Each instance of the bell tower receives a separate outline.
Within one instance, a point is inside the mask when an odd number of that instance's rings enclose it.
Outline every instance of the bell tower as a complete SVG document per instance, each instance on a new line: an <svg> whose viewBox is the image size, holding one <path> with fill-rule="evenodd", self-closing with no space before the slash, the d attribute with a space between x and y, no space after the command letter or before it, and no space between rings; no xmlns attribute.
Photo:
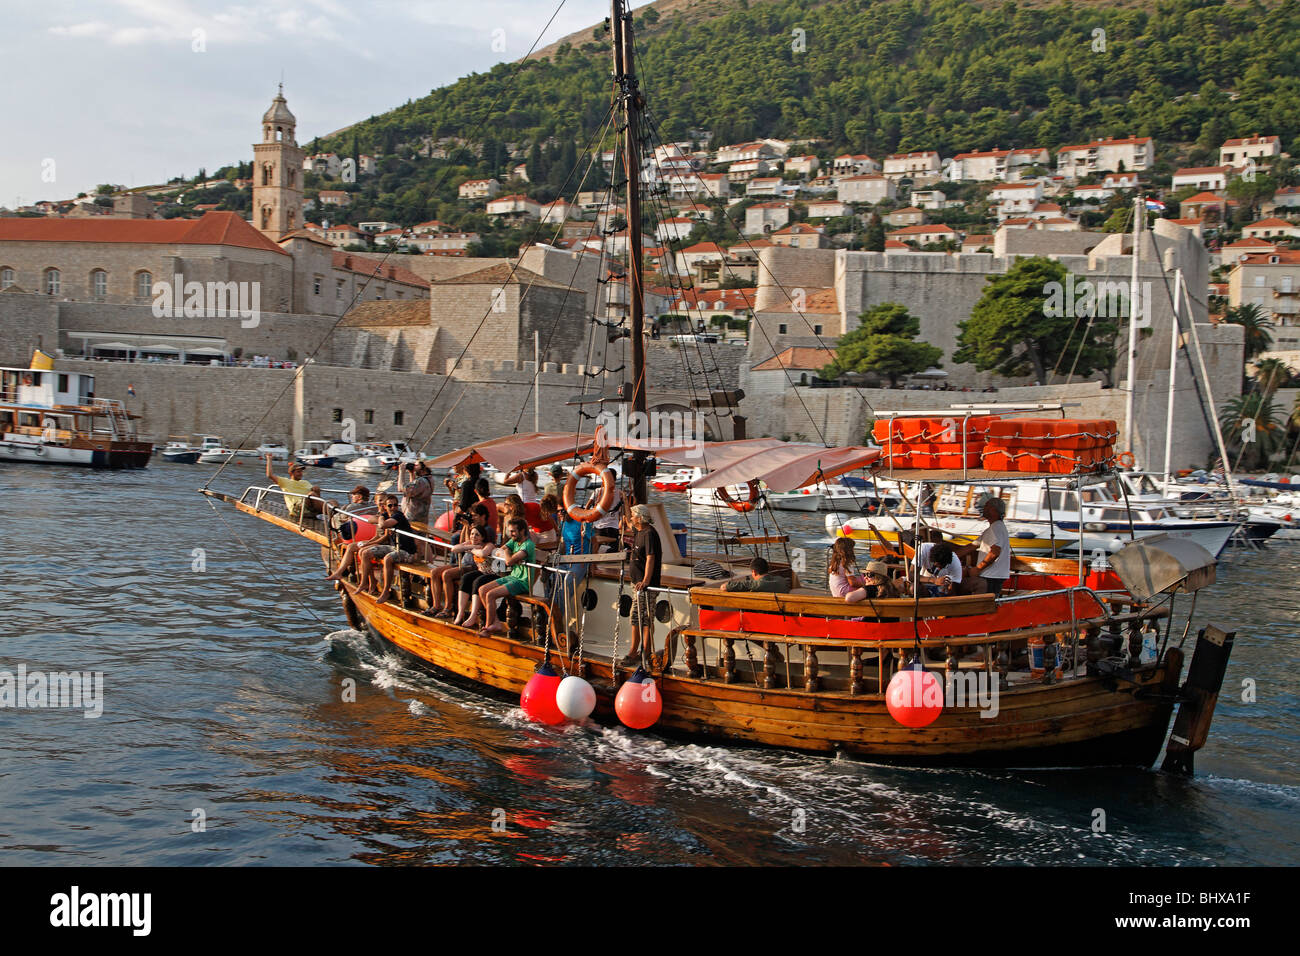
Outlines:
<svg viewBox="0 0 1300 956"><path fill-rule="evenodd" d="M252 225L275 242L286 234L302 227L304 221L302 211L302 182L304 153L295 140L296 119L288 109L281 84L278 92L262 119L262 140L254 144Z"/></svg>

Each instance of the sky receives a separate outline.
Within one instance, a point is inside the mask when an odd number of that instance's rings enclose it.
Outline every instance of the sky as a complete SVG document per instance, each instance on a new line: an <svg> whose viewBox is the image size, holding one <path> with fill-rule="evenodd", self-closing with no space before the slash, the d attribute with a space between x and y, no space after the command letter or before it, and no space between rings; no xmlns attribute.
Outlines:
<svg viewBox="0 0 1300 956"><path fill-rule="evenodd" d="M6 117L0 131L0 207L71 198L102 183L146 185L251 158L261 119L283 75L285 96L298 121L299 144L424 95L463 76L525 55L558 7L560 11L537 47L601 21L610 12L607 0L515 0L243 0L204 3L193 0L44 0L36 4L5 0L0 59L6 66L0 86Z"/></svg>

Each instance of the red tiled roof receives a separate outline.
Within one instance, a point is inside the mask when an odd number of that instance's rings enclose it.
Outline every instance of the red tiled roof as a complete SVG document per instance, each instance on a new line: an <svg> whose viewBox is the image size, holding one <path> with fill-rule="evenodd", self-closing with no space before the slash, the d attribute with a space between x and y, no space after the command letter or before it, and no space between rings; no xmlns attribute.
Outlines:
<svg viewBox="0 0 1300 956"><path fill-rule="evenodd" d="M1183 205L1190 204L1213 203L1223 203L1228 201L1212 192L1204 191L1181 201Z"/></svg>
<svg viewBox="0 0 1300 956"><path fill-rule="evenodd" d="M1225 140L1224 147L1235 146L1261 145L1267 143L1280 141L1278 136L1275 135L1271 136L1238 138Z"/></svg>
<svg viewBox="0 0 1300 956"><path fill-rule="evenodd" d="M59 219L45 218L0 218L0 240L64 242L208 245L225 245L289 254L234 212L212 211L197 220Z"/></svg>
<svg viewBox="0 0 1300 956"><path fill-rule="evenodd" d="M1196 167L1180 168L1175 171L1174 176L1213 174L1225 173L1234 167L1228 166L1212 166L1210 167Z"/></svg>
<svg viewBox="0 0 1300 956"><path fill-rule="evenodd" d="M1300 251L1277 250L1273 252L1255 253L1242 256L1240 263L1250 265L1268 265L1272 264L1295 265L1300 264ZM1273 264L1270 260L1277 257L1278 262Z"/></svg>
<svg viewBox="0 0 1300 956"><path fill-rule="evenodd" d="M415 273L400 266L385 263L353 253L334 251L333 256L333 266L338 269L343 269L367 276L371 276L429 289L430 283Z"/></svg>
<svg viewBox="0 0 1300 956"><path fill-rule="evenodd" d="M772 235L820 234L820 230L812 227L804 223L795 223L776 231Z"/></svg>
<svg viewBox="0 0 1300 956"><path fill-rule="evenodd" d="M834 361L836 357L836 349L805 347L791 347L757 365L753 366L752 371L777 371L785 369L808 370L819 370Z"/></svg>
<svg viewBox="0 0 1300 956"><path fill-rule="evenodd" d="M1281 227L1284 228L1294 228L1293 224L1280 218L1274 217L1269 217L1253 223L1243 228L1250 229L1262 227L1275 228Z"/></svg>
<svg viewBox="0 0 1300 956"><path fill-rule="evenodd" d="M890 237L908 235L918 235L939 233L956 235L958 231L945 224L920 224L901 228L886 235Z"/></svg>
<svg viewBox="0 0 1300 956"><path fill-rule="evenodd" d="M689 253L714 253L723 254L724 250L716 243L710 242L701 242L681 250L682 254Z"/></svg>

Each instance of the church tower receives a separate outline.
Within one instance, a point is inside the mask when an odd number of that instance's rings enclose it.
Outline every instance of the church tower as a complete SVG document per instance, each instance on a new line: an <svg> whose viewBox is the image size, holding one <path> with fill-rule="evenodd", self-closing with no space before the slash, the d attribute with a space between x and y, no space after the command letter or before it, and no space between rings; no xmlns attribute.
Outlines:
<svg viewBox="0 0 1300 956"><path fill-rule="evenodd" d="M262 141L254 144L252 224L273 241L303 226L302 202L302 184L304 153L295 140L296 119L287 106L281 85L279 91L262 119Z"/></svg>

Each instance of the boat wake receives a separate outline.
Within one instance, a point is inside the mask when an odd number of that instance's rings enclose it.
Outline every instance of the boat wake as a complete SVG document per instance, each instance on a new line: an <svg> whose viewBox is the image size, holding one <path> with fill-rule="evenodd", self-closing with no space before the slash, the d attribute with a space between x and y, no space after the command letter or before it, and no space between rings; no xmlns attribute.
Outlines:
<svg viewBox="0 0 1300 956"><path fill-rule="evenodd" d="M347 629L328 634L329 658L393 696L415 720L434 718L451 706L500 728L521 733L519 745L530 753L546 750L548 773L560 778L601 777L615 796L692 808L686 825L699 826L700 807L744 808L768 847L813 849L829 858L893 863L1031 864L1066 863L1153 865L1177 859L1190 864L1214 864L1215 858L1180 845L1195 838L1193 832L1179 832L1158 807L1143 808L1138 826L1131 818L1132 801L1119 805L1116 784L1157 792L1160 774L1117 769L1105 771L1106 782L1084 787L1082 771L958 770L896 767L847 759L683 743L593 722L550 729L529 721L518 706L486 698L440 679L376 645L366 634ZM1269 795L1291 801L1300 797L1296 788L1208 778L1209 785L1265 787ZM1099 833L1093 830L1098 807L1118 818Z"/></svg>

